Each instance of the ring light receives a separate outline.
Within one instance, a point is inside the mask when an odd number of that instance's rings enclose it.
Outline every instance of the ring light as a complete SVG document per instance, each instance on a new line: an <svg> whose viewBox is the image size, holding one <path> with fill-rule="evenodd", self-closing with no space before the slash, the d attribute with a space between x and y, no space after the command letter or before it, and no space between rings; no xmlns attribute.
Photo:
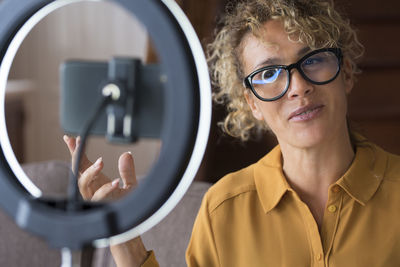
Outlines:
<svg viewBox="0 0 400 267"><path fill-rule="evenodd" d="M206 61L199 41L188 20L173 0L118 0L112 1L126 9L133 14L146 26L161 59L161 67L168 78L165 84L165 115L161 137L163 144L159 158L146 178L139 187L119 201L105 204L97 203L84 203L79 210L67 211L65 201L48 200L40 198L41 192L29 179L22 170L12 150L6 130L4 104L7 79L12 62L19 47L26 36L39 21L58 8L81 1L75 0L58 0L54 1L32 0L21 1L7 0L0 5L0 57L1 61L0 76L0 142L1 146L0 157L0 203L3 208L16 222L20 227L45 238L52 246L79 249L88 244L98 247L120 243L142 234L156 224L172 210L189 187L200 165L206 147L211 119L211 93Z"/></svg>

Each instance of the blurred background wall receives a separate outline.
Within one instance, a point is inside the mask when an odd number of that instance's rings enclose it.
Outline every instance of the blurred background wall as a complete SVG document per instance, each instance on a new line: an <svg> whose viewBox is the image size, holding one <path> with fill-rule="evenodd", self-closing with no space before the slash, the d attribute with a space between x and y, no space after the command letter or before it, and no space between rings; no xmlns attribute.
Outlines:
<svg viewBox="0 0 400 267"><path fill-rule="evenodd" d="M8 103L23 98L24 113L21 124L15 124L16 132L23 130L22 140L16 141L16 146L21 146L19 155L21 162L30 162L52 160L69 160L69 153L62 139L63 133L59 121L60 83L59 67L62 62L68 59L97 60L107 61L114 56L120 56L137 57L145 61L147 53L147 47L148 39L146 29L130 14L115 4L108 2L83 2L69 5L53 12L40 22L30 33L21 46L13 64L10 76ZM105 163L105 172L112 177L119 176L116 169L118 156L125 151L132 151L135 155L139 155L135 159L139 176L145 174L158 154L159 142L151 140L142 141L137 144L126 146L109 145L101 138L91 138L88 147L88 155L93 161L102 155ZM13 110L7 113L11 115L17 111ZM9 119L11 127L13 121Z"/></svg>

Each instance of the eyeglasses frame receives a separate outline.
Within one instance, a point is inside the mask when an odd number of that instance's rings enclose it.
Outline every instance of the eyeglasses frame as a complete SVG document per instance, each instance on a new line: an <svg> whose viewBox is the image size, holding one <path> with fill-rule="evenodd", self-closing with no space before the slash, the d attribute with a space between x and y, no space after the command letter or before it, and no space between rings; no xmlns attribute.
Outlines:
<svg viewBox="0 0 400 267"><path fill-rule="evenodd" d="M323 49L318 49L311 52L305 55L301 58L295 63L288 65L276 65L266 66L258 69L254 71L244 78L243 83L244 87L250 89L256 97L262 101L269 102L275 101L281 98L285 95L288 90L290 84L291 74L291 70L295 68L299 71L300 75L307 81L313 84L318 85L322 85L327 84L331 82L336 79L340 72L343 59L343 55L340 48L321 48ZM336 74L330 79L326 81L322 82L316 82L308 78L301 68L301 64L305 60L313 55L320 53L321 52L330 52L334 53L338 60L338 69ZM260 72L270 69L274 69L275 68L280 68L285 70L287 74L287 79L288 81L286 87L281 94L273 98L264 98L259 95L258 94L251 83L254 76Z"/></svg>

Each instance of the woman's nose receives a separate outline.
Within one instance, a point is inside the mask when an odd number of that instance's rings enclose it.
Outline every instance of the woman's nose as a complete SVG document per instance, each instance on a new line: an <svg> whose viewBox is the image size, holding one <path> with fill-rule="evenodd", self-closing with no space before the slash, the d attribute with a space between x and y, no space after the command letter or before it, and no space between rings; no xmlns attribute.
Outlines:
<svg viewBox="0 0 400 267"><path fill-rule="evenodd" d="M297 69L293 69L291 73L288 95L289 98L295 98L307 96L313 92L314 88L312 84L306 80L304 78Z"/></svg>

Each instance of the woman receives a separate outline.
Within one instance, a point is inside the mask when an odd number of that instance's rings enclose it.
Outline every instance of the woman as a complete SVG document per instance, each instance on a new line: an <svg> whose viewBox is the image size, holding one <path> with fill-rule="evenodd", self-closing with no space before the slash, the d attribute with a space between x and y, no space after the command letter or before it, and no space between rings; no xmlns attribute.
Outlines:
<svg viewBox="0 0 400 267"><path fill-rule="evenodd" d="M355 61L362 53L362 47L349 23L335 11L331 1L249 0L239 2L228 12L214 42L209 47L209 58L214 83L219 89L215 95L217 100L226 102L229 113L224 123L225 131L244 140L263 129L269 129L276 137L280 144L258 162L237 172L229 174L212 187L205 196L194 226L186 257L189 266L400 266L400 228L397 222L400 206L400 158L384 151L350 130L347 121L347 96L353 88L354 74L358 72ZM139 238L111 249L118 266L157 266L153 254L146 252ZM101 199L120 189L100 177L101 163L97 169L86 162L81 178L80 188L86 198ZM121 176L130 186L135 182L131 155L123 155L120 161ZM88 181L101 181L87 193ZM70 139L66 142L73 154L75 141Z"/></svg>

